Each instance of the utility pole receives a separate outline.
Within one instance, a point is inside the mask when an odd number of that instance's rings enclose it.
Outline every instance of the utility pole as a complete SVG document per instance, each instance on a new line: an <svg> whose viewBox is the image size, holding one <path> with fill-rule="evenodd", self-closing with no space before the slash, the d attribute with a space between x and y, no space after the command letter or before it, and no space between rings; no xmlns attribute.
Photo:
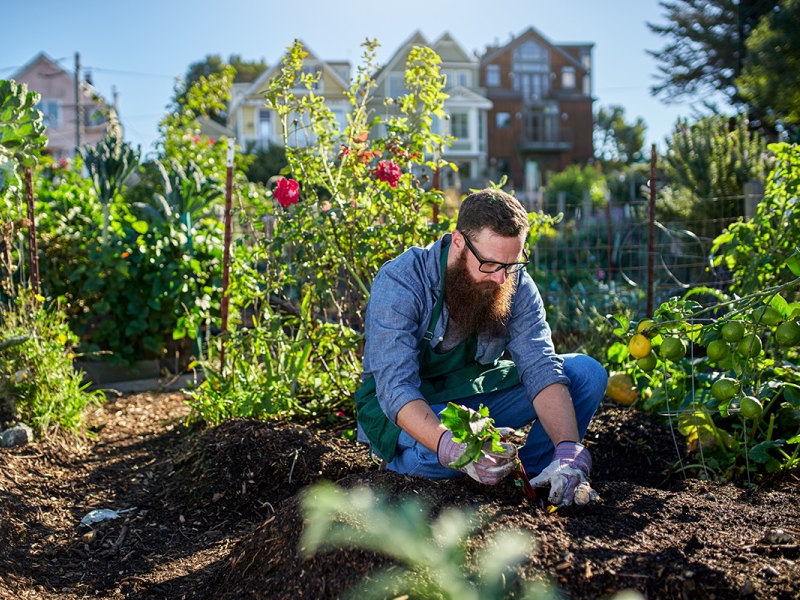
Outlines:
<svg viewBox="0 0 800 600"><path fill-rule="evenodd" d="M76 141L75 156L79 154L82 143L83 106L81 100L80 84L81 72L80 55L77 51L75 54L75 99L76 121Z"/></svg>

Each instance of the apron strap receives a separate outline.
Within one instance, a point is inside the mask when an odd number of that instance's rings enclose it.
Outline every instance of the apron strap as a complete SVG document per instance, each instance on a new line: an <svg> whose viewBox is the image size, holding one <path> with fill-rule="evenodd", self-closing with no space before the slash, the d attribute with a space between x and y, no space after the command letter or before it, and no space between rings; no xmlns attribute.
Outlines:
<svg viewBox="0 0 800 600"><path fill-rule="evenodd" d="M436 325L440 317L442 310L444 295L445 274L447 259L450 247L450 243L442 248L440 262L440 276L441 282L439 295L433 309L428 328L420 343L419 348L425 342L430 342L433 338L433 333Z"/></svg>

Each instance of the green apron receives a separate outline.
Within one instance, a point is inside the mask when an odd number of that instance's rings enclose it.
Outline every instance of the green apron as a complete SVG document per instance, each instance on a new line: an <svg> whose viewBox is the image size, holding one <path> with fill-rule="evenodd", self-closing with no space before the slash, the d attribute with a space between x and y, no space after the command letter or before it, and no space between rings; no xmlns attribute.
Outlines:
<svg viewBox="0 0 800 600"><path fill-rule="evenodd" d="M470 337L443 354L436 353L430 345L434 330L442 312L446 263L450 245L442 248L440 270L442 283L439 296L434 306L430 322L425 335L418 345L419 374L421 379L420 391L427 404L437 404L468 398L476 395L510 388L519 383L517 367L512 361L498 359L494 363L485 365L476 363L477 337ZM374 377L369 377L355 395L358 421L377 453L387 461L391 461L395 454L398 439L402 429L390 421L381 408L376 395L376 383Z"/></svg>

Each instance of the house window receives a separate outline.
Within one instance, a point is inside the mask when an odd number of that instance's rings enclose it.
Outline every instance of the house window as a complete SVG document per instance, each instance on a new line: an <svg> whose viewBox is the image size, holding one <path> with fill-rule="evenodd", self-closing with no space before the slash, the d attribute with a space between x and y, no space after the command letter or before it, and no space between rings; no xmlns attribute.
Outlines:
<svg viewBox="0 0 800 600"><path fill-rule="evenodd" d="M59 100L41 100L37 106L37 107L43 114L43 123L49 127L61 127L61 106Z"/></svg>
<svg viewBox="0 0 800 600"><path fill-rule="evenodd" d="M388 96L394 98L408 94L404 81L404 75L401 73L393 73L389 75L387 84L388 86Z"/></svg>
<svg viewBox="0 0 800 600"><path fill-rule="evenodd" d="M486 70L486 86L496 87L501 85L500 76L500 69L499 65L487 65Z"/></svg>
<svg viewBox="0 0 800 600"><path fill-rule="evenodd" d="M511 114L508 112L496 112L496 127L499 129L506 129L511 127Z"/></svg>
<svg viewBox="0 0 800 600"><path fill-rule="evenodd" d="M591 95L591 78L588 74L583 77L582 82L582 89L583 95L587 96Z"/></svg>
<svg viewBox="0 0 800 600"><path fill-rule="evenodd" d="M546 97L549 92L550 82L550 68L549 53L545 47L531 40L527 40L514 49L513 54L512 76L514 90L520 92L524 102L539 101Z"/></svg>
<svg viewBox="0 0 800 600"><path fill-rule="evenodd" d="M268 145L271 135L272 130L271 123L271 111L266 109L260 109L258 112L258 129L257 134L259 139L259 143L264 146Z"/></svg>
<svg viewBox="0 0 800 600"><path fill-rule="evenodd" d="M497 158L496 166L498 175L503 177L503 175L508 176L510 175L510 159L502 157Z"/></svg>
<svg viewBox="0 0 800 600"><path fill-rule="evenodd" d="M575 68L570 66L566 66L562 68L562 81L561 81L563 89L575 89L576 85L576 75Z"/></svg>
<svg viewBox="0 0 800 600"><path fill-rule="evenodd" d="M470 137L469 134L468 115L464 113L458 113L451 115L452 131L452 135L459 139L466 139Z"/></svg>
<svg viewBox="0 0 800 600"><path fill-rule="evenodd" d="M581 63L584 69L588 72L591 68L591 56L589 50L582 52L581 57Z"/></svg>

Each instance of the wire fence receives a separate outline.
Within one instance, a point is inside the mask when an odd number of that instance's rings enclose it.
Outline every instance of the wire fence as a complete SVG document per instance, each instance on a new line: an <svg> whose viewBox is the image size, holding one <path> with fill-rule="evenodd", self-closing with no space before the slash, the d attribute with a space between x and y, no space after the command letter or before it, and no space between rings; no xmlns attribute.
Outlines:
<svg viewBox="0 0 800 600"><path fill-rule="evenodd" d="M606 314L625 308L641 319L648 311L648 293L652 310L671 297L681 295L689 289L700 285L726 291L731 283L731 275L724 266L715 266L712 250L714 240L731 224L754 210L753 198L742 196L690 200L681 204L655 203L655 222L649 223L649 201L607 202L593 204L589 198L568 198L562 194L556 198L541 196L527 209L538 210L537 203L546 214L564 216L553 234L539 239L532 252L533 272L549 310L559 311L573 330L589 327L590 312ZM647 263L652 251L652 267Z"/></svg>

